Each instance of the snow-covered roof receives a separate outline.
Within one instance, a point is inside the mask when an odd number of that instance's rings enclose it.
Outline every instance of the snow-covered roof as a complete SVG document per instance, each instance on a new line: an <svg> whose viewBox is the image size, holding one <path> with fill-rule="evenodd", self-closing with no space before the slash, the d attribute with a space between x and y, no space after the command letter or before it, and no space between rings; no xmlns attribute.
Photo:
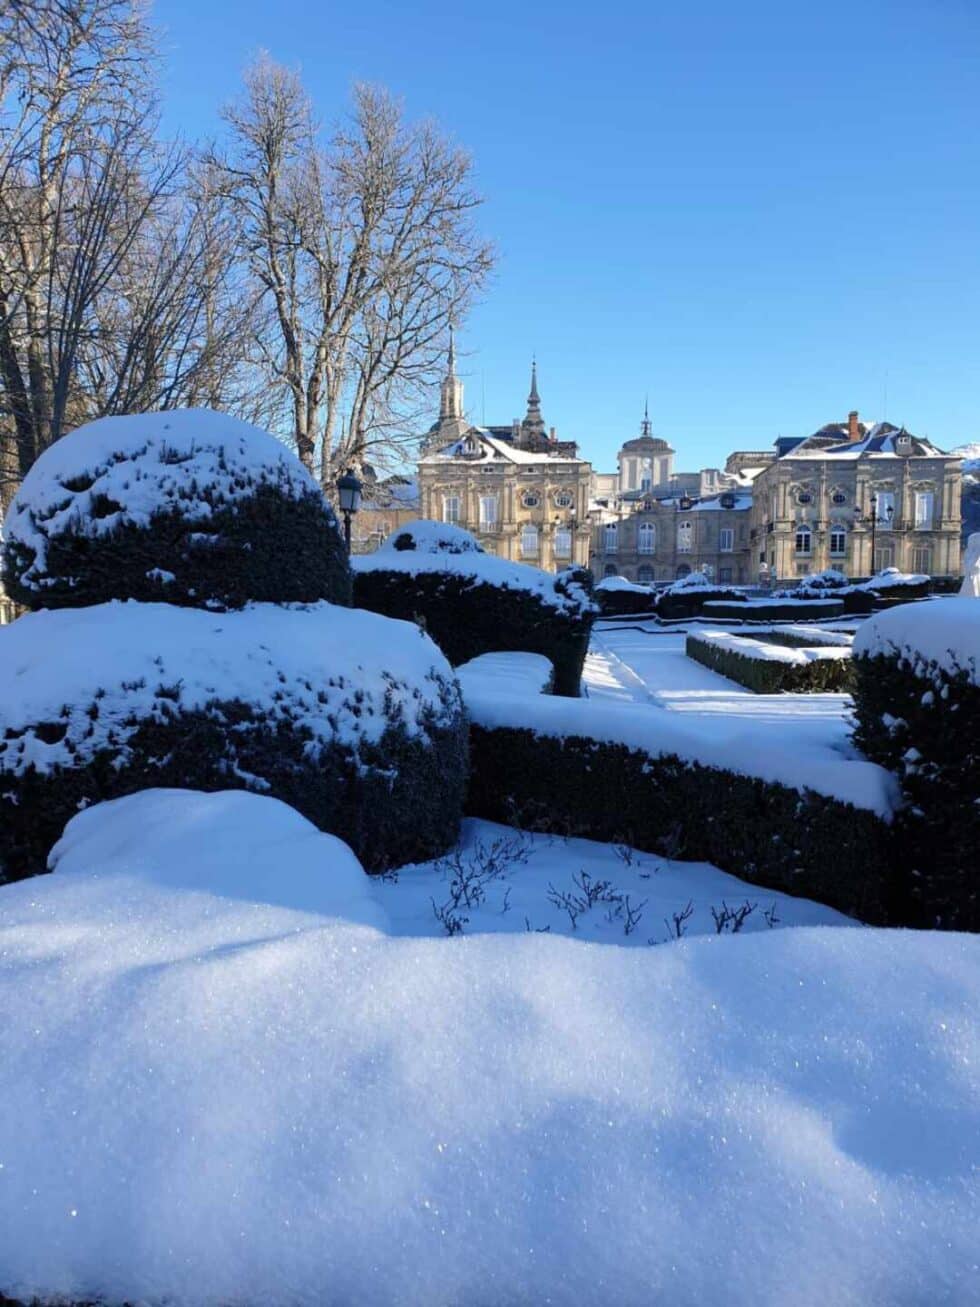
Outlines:
<svg viewBox="0 0 980 1307"><path fill-rule="evenodd" d="M866 456L879 457L901 457L895 443L899 436L908 438L911 443L912 455L920 457L949 457L927 440L895 427L887 422L879 422L867 427L861 424L865 433L860 440L851 442L846 439L847 431L846 426L838 428L834 426L823 428L812 436L792 445L781 457L786 459L809 458L848 460ZM839 428L842 438L838 444L832 437Z"/></svg>
<svg viewBox="0 0 980 1307"><path fill-rule="evenodd" d="M586 460L564 454L523 450L506 440L492 435L486 428L473 427L465 436L423 456L420 462L439 462L459 458L471 463L501 459L520 465L543 464L553 464L582 465ZM482 452L477 455L466 452L467 443L474 441L482 445Z"/></svg>

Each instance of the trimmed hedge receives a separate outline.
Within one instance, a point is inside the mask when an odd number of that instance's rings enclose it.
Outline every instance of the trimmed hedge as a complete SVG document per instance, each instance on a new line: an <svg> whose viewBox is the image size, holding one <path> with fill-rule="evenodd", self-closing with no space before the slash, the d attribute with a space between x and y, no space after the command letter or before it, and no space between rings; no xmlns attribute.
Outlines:
<svg viewBox="0 0 980 1307"><path fill-rule="evenodd" d="M370 872L443 854L457 839L465 786L468 744L463 713L450 727L429 723L428 742L408 733L402 724L390 726L376 743L362 742L356 751L341 743L311 748L310 732L281 720L273 722L262 708L237 699L216 699L203 710L182 713L162 687L155 693L158 717L143 720L127 741L128 761L120 765L119 745L111 742L74 767L57 766L42 774L32 765L19 775L4 773L0 795L0 883L43 873L49 852L69 820L83 807L150 788L167 787L212 791L240 788L284 800L319 827L345 840ZM14 749L24 733L6 730L3 751ZM57 733L62 723L38 723L35 734ZM97 697L82 709L90 716L100 711Z"/></svg>
<svg viewBox="0 0 980 1307"><path fill-rule="evenodd" d="M30 609L91 606L115 599L165 602L181 606L233 609L252 601L286 603L326 600L346 606L350 601L350 577L346 549L333 511L316 482L288 449L266 432L208 409L102 418L63 437L42 454L28 474L6 515L3 552L4 582L11 598Z"/></svg>
<svg viewBox="0 0 980 1307"><path fill-rule="evenodd" d="M855 742L870 758L897 773L907 803L897 819L913 912L909 924L980 932L980 690L965 667L949 672L933 662L898 653L854 656Z"/></svg>
<svg viewBox="0 0 980 1307"><path fill-rule="evenodd" d="M844 600L823 600L810 602L789 600L782 602L775 598L771 601L753 601L747 608L728 602L709 602L704 609L703 616L727 620L738 620L750 622L797 621L830 619L840 617L844 611Z"/></svg>
<svg viewBox="0 0 980 1307"><path fill-rule="evenodd" d="M705 603L720 601L735 605L747 602L747 596L735 590L723 587L719 588L690 589L681 591L669 590L661 595L657 604L658 615L665 620L682 620L697 617L703 613Z"/></svg>
<svg viewBox="0 0 980 1307"><path fill-rule="evenodd" d="M594 598L598 604L601 616L650 615L656 614L658 607L658 596L654 591L644 594L634 590L608 590L598 587L595 592Z"/></svg>
<svg viewBox="0 0 980 1307"><path fill-rule="evenodd" d="M543 654L551 660L555 673L555 694L577 698L595 612L589 604L563 610L545 602L533 592L492 584L474 577L447 571L422 571L411 573L373 569L354 573L354 605L395 618L417 621L434 640L454 667L487 652L520 651ZM556 587L591 584L590 574L579 569L558 575Z"/></svg>
<svg viewBox="0 0 980 1307"><path fill-rule="evenodd" d="M687 656L759 694L839 692L848 692L852 684L851 658L816 659L802 664L784 662L753 655L749 648L737 652L694 634L688 634L686 641Z"/></svg>
<svg viewBox="0 0 980 1307"><path fill-rule="evenodd" d="M147 788L244 789L284 800L320 827L348 841L367 868L375 870L440 853L454 842L461 818L467 760L466 716L456 679L439 651L413 627L328 604L287 607L266 604L219 614L173 606L115 602L104 606L27 614L0 635L0 879L16 879L43 871L48 852L78 808Z"/></svg>
<svg viewBox="0 0 980 1307"><path fill-rule="evenodd" d="M252 600L287 603L326 600L348 606L351 600L351 582L345 547L329 508L319 492L295 501L285 498L274 486L258 486L250 497L230 505L216 504L206 523L186 520L178 510L154 514L146 527L126 523L103 536L91 537L72 527L48 538L44 588L24 584L22 578L35 565L36 551L13 537L4 544L4 583L12 598L29 608L85 607L121 598L216 609L240 608Z"/></svg>
<svg viewBox="0 0 980 1307"><path fill-rule="evenodd" d="M467 813L565 836L624 843L665 856L709 862L750 882L821 901L875 925L901 921L904 909L893 874L892 829L872 813L831 798L669 756L655 757L625 746L578 737L553 738L524 729L486 728L474 724L471 729L471 774Z"/></svg>

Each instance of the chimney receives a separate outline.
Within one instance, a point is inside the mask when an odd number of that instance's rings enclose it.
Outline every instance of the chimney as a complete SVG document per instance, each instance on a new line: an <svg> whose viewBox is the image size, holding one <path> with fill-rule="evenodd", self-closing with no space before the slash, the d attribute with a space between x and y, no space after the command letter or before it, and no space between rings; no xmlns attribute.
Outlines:
<svg viewBox="0 0 980 1307"><path fill-rule="evenodd" d="M858 410L851 410L848 415L848 442L852 444L858 442L862 439L862 434L860 428Z"/></svg>
<svg viewBox="0 0 980 1307"><path fill-rule="evenodd" d="M553 425L550 429L550 439L552 443L556 443L556 429Z"/></svg>

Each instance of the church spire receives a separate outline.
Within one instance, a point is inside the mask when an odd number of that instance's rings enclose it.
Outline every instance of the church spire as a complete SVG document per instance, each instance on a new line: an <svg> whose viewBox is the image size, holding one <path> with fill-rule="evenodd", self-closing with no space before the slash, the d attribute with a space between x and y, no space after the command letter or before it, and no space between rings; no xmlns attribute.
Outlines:
<svg viewBox="0 0 980 1307"><path fill-rule="evenodd" d="M440 422L463 419L463 384L456 375L456 360L454 330L450 324L449 333L449 345L447 363L447 372L441 386Z"/></svg>
<svg viewBox="0 0 980 1307"><path fill-rule="evenodd" d="M522 426L525 437L530 436L537 436L544 437L546 432L544 420L541 411L541 405L537 382L536 358L532 358L531 384L527 402L527 411Z"/></svg>
<svg viewBox="0 0 980 1307"><path fill-rule="evenodd" d="M648 437L652 435L651 423L649 418L648 397L645 398L644 416L641 425L641 436Z"/></svg>

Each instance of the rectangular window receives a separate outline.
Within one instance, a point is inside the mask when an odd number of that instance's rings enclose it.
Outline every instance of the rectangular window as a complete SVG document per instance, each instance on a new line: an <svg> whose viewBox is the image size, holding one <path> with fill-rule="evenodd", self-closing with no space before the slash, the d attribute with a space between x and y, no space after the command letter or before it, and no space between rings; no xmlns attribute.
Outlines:
<svg viewBox="0 0 980 1307"><path fill-rule="evenodd" d="M921 574L931 574L932 568L932 549L928 546L916 547L913 551L913 572Z"/></svg>
<svg viewBox="0 0 980 1307"><path fill-rule="evenodd" d="M916 492L915 497L915 530L929 530L933 528L934 506L934 496L932 492Z"/></svg>
<svg viewBox="0 0 980 1307"><path fill-rule="evenodd" d="M555 530L554 543L554 552L556 558L570 558L572 551L572 533L570 529L566 528L559 528Z"/></svg>
<svg viewBox="0 0 980 1307"><path fill-rule="evenodd" d="M719 533L719 546L720 552L733 552L734 548L734 528L722 528Z"/></svg>
<svg viewBox="0 0 980 1307"><path fill-rule="evenodd" d="M522 527L521 538L521 551L522 557L537 557L539 552L538 541L538 530L536 525L529 524Z"/></svg>
<svg viewBox="0 0 980 1307"><path fill-rule="evenodd" d="M829 540L829 551L831 556L836 557L841 557L845 555L846 551L846 532L844 528L837 526L831 528Z"/></svg>
<svg viewBox="0 0 980 1307"><path fill-rule="evenodd" d="M497 524L497 496L483 496L479 500L480 528L485 531L491 531L495 529Z"/></svg>
<svg viewBox="0 0 980 1307"><path fill-rule="evenodd" d="M875 505L877 517L877 530L889 530L895 523L895 495L891 492L877 492L875 499Z"/></svg>
<svg viewBox="0 0 980 1307"><path fill-rule="evenodd" d="M604 529L604 548L606 553L613 553L618 551L618 532L616 524L609 524Z"/></svg>
<svg viewBox="0 0 980 1307"><path fill-rule="evenodd" d="M876 544L874 565L876 573L895 565L895 552L893 544Z"/></svg>
<svg viewBox="0 0 980 1307"><path fill-rule="evenodd" d="M730 567L719 567L719 576L718 578L720 583L731 583L733 579L733 569Z"/></svg>
<svg viewBox="0 0 980 1307"><path fill-rule="evenodd" d="M460 519L460 499L458 495L449 495L444 497L443 502L443 521L447 523L458 524Z"/></svg>
<svg viewBox="0 0 980 1307"><path fill-rule="evenodd" d="M690 521L678 523L677 532L677 553L688 553L693 551L693 527Z"/></svg>

